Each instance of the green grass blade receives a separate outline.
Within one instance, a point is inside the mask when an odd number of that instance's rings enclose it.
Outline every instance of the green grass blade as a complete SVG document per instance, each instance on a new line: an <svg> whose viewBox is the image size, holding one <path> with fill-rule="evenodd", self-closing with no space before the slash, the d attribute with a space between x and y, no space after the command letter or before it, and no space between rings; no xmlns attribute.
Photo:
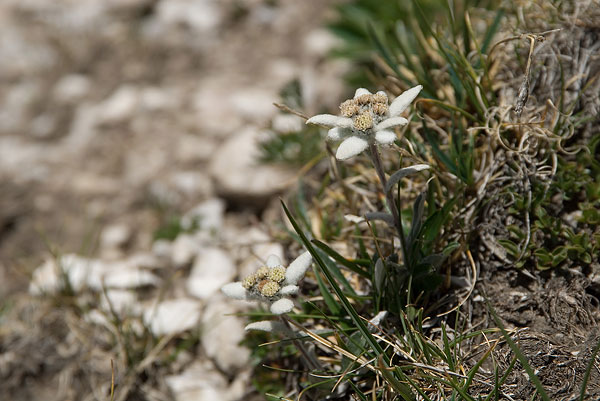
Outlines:
<svg viewBox="0 0 600 401"><path fill-rule="evenodd" d="M382 355L385 359L386 363L389 363L389 358L385 354L382 348L368 330L364 322L349 302L325 264L320 255L316 250L300 228L298 224L283 201L281 201L285 213L294 228L301 239L304 245L313 257L318 266L324 274L337 296L339 300L353 322L366 340L372 350L377 356Z"/></svg>
<svg viewBox="0 0 600 401"><path fill-rule="evenodd" d="M325 265L336 280L343 286L347 293L349 293L352 297L356 297L357 295L355 291L349 283L336 264L325 252L320 249L314 249L318 253Z"/></svg>
<svg viewBox="0 0 600 401"><path fill-rule="evenodd" d="M318 286L321 293L324 301L332 315L337 316L339 315L341 310L339 305L334 298L327 288L321 276L315 267L315 274L317 281Z"/></svg>
<svg viewBox="0 0 600 401"><path fill-rule="evenodd" d="M370 278L370 274L351 261L346 259L326 244L318 240L312 240L313 245L314 244L322 250L328 255L336 261L350 270L368 279Z"/></svg>
<svg viewBox="0 0 600 401"><path fill-rule="evenodd" d="M579 400L584 401L585 399L585 393L591 372L591 371L594 366L596 358L600 349L600 340L595 347L593 351L589 362L586 369L581 386L581 390Z"/></svg>
<svg viewBox="0 0 600 401"><path fill-rule="evenodd" d="M493 318L502 333L503 337L519 360L524 369L536 388L537 392L544 401L551 401L538 377L534 372L526 357L520 349L508 334L505 329L490 303L488 302L488 307Z"/></svg>
<svg viewBox="0 0 600 401"><path fill-rule="evenodd" d="M498 30L501 20L504 15L504 10L499 10L491 25L489 27L486 33L483 41L481 47L481 53L485 54L490 44L493 37Z"/></svg>

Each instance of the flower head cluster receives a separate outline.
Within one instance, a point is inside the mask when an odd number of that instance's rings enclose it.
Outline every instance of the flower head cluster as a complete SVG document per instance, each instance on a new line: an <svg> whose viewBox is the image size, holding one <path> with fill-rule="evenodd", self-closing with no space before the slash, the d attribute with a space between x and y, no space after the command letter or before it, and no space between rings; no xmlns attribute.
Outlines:
<svg viewBox="0 0 600 401"><path fill-rule="evenodd" d="M370 144L391 145L397 137L392 128L405 125L409 122L404 118L399 116L412 102L423 88L419 85L406 91L399 96L388 106L388 98L386 93L382 91L372 94L367 89L361 88L357 89L353 98L345 101L340 106L341 116L326 114L316 115L307 120L307 124L316 124L331 128L326 137L330 140L343 140L336 153L336 158L340 160L346 160L364 151Z"/></svg>
<svg viewBox="0 0 600 401"><path fill-rule="evenodd" d="M282 264L280 259L274 255L269 256L266 262L266 266L262 266L255 272L245 277L242 281L230 283L222 287L223 293L231 298L243 300L264 300L271 304L270 309L273 314L282 314L290 312L293 307L293 302L287 297L297 293L299 289L297 283L305 274L312 261L311 256L307 251L296 258L286 269Z"/></svg>

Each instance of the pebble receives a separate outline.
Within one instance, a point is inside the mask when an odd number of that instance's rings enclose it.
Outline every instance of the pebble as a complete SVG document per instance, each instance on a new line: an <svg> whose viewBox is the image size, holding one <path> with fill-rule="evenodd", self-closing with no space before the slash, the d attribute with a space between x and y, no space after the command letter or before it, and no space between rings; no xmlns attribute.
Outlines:
<svg viewBox="0 0 600 401"><path fill-rule="evenodd" d="M150 306L145 308L143 315L145 323L155 336L159 336L177 334L193 329L197 327L201 317L201 306L196 300L182 298L178 299L168 300Z"/></svg>
<svg viewBox="0 0 600 401"><path fill-rule="evenodd" d="M231 258L224 250L217 248L204 248L197 257L192 268L190 275L187 281L187 289L190 294L201 299L207 299L220 290L223 285L231 281L235 277L237 270Z"/></svg>
<svg viewBox="0 0 600 401"><path fill-rule="evenodd" d="M239 311L230 302L220 295L218 297L214 297L205 309L202 319L202 334L201 339L203 348L208 356L213 359L220 369L227 372L233 372L242 368L248 365L250 353L249 349L238 344L244 339L245 335L244 324L240 318L230 315Z"/></svg>

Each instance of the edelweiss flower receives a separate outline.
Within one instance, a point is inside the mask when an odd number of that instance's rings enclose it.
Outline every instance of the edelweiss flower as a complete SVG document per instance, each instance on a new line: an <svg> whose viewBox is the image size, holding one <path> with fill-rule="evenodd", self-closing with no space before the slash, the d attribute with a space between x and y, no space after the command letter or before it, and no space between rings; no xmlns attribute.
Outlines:
<svg viewBox="0 0 600 401"><path fill-rule="evenodd" d="M391 145L397 137L392 128L405 125L409 122L404 118L399 116L412 102L423 88L420 84L404 92L399 96L388 106L388 98L386 93L382 91L372 94L366 89L362 88L357 89L353 99L347 100L340 105L341 116L326 114L316 115L307 120L306 124L316 124L330 128L326 139L333 140L343 140L336 152L336 158L340 160L346 160L364 151L370 144L375 143L382 145Z"/></svg>
<svg viewBox="0 0 600 401"><path fill-rule="evenodd" d="M293 308L293 302L287 296L292 295L297 293L299 289L297 283L305 274L312 261L310 253L306 252L297 257L286 269L282 264L280 259L274 255L269 256L266 262L266 266L261 267L254 273L244 278L242 281L230 283L222 287L222 292L230 298L244 300L263 300L271 303L270 309L273 314L282 314L290 312Z"/></svg>

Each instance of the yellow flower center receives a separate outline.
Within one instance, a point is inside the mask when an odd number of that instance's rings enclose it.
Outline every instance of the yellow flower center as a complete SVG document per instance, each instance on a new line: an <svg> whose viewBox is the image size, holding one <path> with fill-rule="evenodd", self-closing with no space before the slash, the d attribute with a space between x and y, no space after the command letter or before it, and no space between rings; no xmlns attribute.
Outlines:
<svg viewBox="0 0 600 401"><path fill-rule="evenodd" d="M367 111L362 113L355 117L353 124L354 124L354 128L361 131L365 131L372 128L373 126L373 118L370 112Z"/></svg>

